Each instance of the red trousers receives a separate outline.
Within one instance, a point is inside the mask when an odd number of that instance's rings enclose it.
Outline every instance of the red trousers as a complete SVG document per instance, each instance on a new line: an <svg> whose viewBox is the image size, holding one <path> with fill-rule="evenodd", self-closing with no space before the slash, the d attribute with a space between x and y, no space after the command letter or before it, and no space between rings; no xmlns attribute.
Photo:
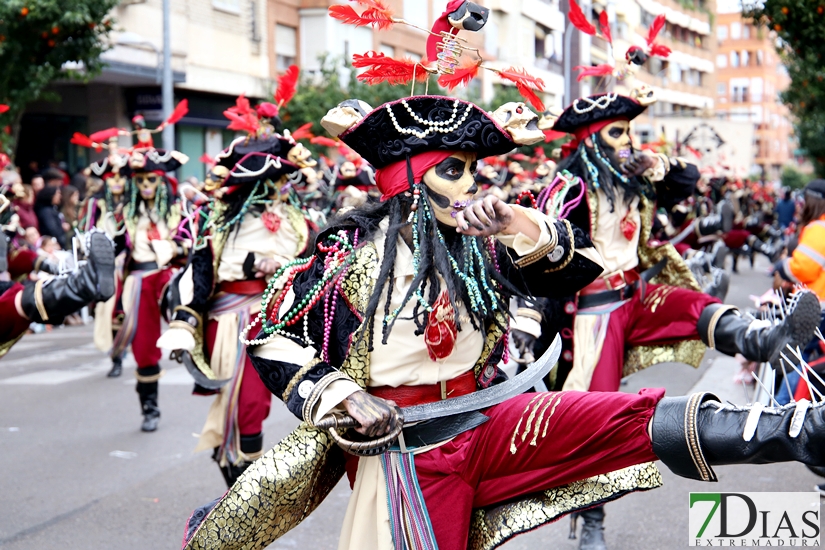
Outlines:
<svg viewBox="0 0 825 550"><path fill-rule="evenodd" d="M131 346L137 365L138 369L157 365L162 357L162 350L155 345L161 334L161 318L160 301L164 290L172 275L171 269L166 268L144 276L141 285L141 290L136 331Z"/></svg>
<svg viewBox="0 0 825 550"><path fill-rule="evenodd" d="M624 363L625 349L629 346L666 344L699 339L697 324L700 314L707 305L721 302L705 293L665 285L647 284L643 301L639 289L631 299L610 314L607 330L601 353L592 378L589 391L619 391Z"/></svg>
<svg viewBox="0 0 825 550"><path fill-rule="evenodd" d="M731 249L737 249L743 247L747 243L747 239L751 236L751 232L745 229L733 229L724 235L724 241L726 246Z"/></svg>
<svg viewBox="0 0 825 550"><path fill-rule="evenodd" d="M269 416L272 398L272 394L262 382L247 353L241 350L245 359L243 365L244 370L239 391L237 414L238 427L240 435L253 435L261 433L264 420ZM210 355L214 347L218 324L218 320L210 319L207 324L205 336L207 349Z"/></svg>
<svg viewBox="0 0 825 550"><path fill-rule="evenodd" d="M646 429L656 405L664 395L664 389L645 389L637 395L621 393L552 392L523 394L483 412L491 419L475 429L463 433L444 445L415 456L415 468L440 550L466 550L472 509L502 503L522 496L634 465L656 460ZM351 483L354 478L356 459L346 464Z"/></svg>
<svg viewBox="0 0 825 550"><path fill-rule="evenodd" d="M17 295L23 291L24 287L21 283L16 283L0 295L0 343L5 343L13 340L24 333L32 322L19 314L15 306L15 300Z"/></svg>

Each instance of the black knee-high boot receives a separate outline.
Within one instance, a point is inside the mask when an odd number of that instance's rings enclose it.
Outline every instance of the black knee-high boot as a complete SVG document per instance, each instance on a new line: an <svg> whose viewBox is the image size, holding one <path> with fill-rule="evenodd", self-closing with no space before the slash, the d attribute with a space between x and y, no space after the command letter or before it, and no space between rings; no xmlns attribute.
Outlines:
<svg viewBox="0 0 825 550"><path fill-rule="evenodd" d="M139 395L143 419L141 430L145 432L151 432L156 431L159 422L160 414L158 403L158 380L161 375L161 370L158 364L150 367L139 368L136 374L137 380L136 390Z"/></svg>
<svg viewBox="0 0 825 550"><path fill-rule="evenodd" d="M734 464L760 464L795 461L814 466L825 466L825 406L812 407L807 400L777 408L760 406L736 406L721 403L717 397L709 393L698 393L690 396L662 399L656 407L651 424L653 451L662 462L677 475L703 481L716 481L717 477L711 466Z"/></svg>
<svg viewBox="0 0 825 550"><path fill-rule="evenodd" d="M700 337L706 345L730 356L739 353L750 361L775 363L780 353L789 345L793 348L805 346L813 337L821 317L821 308L817 296L808 290L800 290L793 295L786 309L785 319L777 323L749 318L742 316L737 308L723 304L711 304L703 310L697 323L697 329Z"/></svg>
<svg viewBox="0 0 825 550"><path fill-rule="evenodd" d="M263 446L263 433L240 436L240 450L247 460L243 460L237 464L232 464L220 465L219 448L215 448L213 455L213 459L217 462L219 467L228 487L232 487L240 475L262 454Z"/></svg>

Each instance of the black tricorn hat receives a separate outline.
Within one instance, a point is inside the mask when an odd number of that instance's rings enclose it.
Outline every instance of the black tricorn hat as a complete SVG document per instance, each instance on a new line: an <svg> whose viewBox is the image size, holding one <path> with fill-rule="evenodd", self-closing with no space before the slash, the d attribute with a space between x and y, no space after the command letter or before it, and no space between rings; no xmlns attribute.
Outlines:
<svg viewBox="0 0 825 550"><path fill-rule="evenodd" d="M215 158L216 164L232 170L239 161L251 153L260 153L273 156L286 158L290 150L296 145L295 141L278 134L269 134L252 138L248 137L238 137L223 151L217 154Z"/></svg>
<svg viewBox="0 0 825 550"><path fill-rule="evenodd" d="M636 100L626 96L614 93L605 93L577 99L563 111L556 121L552 128L553 130L573 134L579 129L603 121L617 119L632 120L645 111L647 106L641 104Z"/></svg>
<svg viewBox="0 0 825 550"><path fill-rule="evenodd" d="M226 187L232 187L269 180L274 182L279 180L282 176L292 174L299 171L299 167L294 163L277 155L264 152L252 151L243 156L231 167L228 176L221 186Z"/></svg>
<svg viewBox="0 0 825 550"><path fill-rule="evenodd" d="M479 158L508 153L518 146L507 131L503 128L485 111L472 103L460 99L440 96L415 96L384 104L368 113L356 124L340 134L339 138L377 169L379 169L421 153L438 150L475 152Z"/></svg>
<svg viewBox="0 0 825 550"><path fill-rule="evenodd" d="M175 150L169 151L157 149L150 149L146 150L133 151L130 155L125 166L120 169L120 174L130 178L133 174L143 172L171 172L179 168L188 161L188 156Z"/></svg>

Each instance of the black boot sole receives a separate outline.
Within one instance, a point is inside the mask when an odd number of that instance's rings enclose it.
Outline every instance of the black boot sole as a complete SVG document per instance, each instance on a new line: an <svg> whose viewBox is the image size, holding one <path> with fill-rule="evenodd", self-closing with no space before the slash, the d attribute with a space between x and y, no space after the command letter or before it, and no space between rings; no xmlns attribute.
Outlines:
<svg viewBox="0 0 825 550"><path fill-rule="evenodd" d="M114 246L105 234L101 232L93 232L89 238L89 249L88 251L89 261L93 264L97 278L98 288L98 299L102 301L106 301L114 295L115 289L115 255Z"/></svg>
<svg viewBox="0 0 825 550"><path fill-rule="evenodd" d="M817 295L808 290L799 290L793 296L791 305L792 309L789 315L790 333L788 345L794 349L798 348L803 349L814 336L815 330L820 324L822 311ZM786 349L781 350L790 357Z"/></svg>

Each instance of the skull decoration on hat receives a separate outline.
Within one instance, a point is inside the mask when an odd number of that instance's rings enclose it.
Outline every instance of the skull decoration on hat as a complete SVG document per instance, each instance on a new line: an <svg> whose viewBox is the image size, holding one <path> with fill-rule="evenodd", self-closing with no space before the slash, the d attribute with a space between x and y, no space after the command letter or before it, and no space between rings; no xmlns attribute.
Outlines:
<svg viewBox="0 0 825 550"><path fill-rule="evenodd" d="M503 81L513 83L521 94L539 111L544 111L544 104L535 91L543 92L544 82L540 79L530 76L525 70L512 67L501 69L485 65L479 50L457 35L463 30L477 32L486 24L490 9L466 0L449 0L444 12L434 23L431 29L423 29L395 16L383 0L355 0L366 9L359 15L351 5L334 5L329 8L329 15L345 23L357 26L372 26L377 29L387 29L397 25L411 26L427 33L427 57L430 63L405 59L395 59L378 52L370 51L363 55L353 55L353 67L366 70L358 74L358 79L373 84L384 82L395 84L412 84L414 88L416 82L427 83L430 75L436 75L439 84L451 90L460 85L465 85L477 75L480 69L486 69L498 75ZM471 54L473 59L463 60L464 54ZM334 136L338 134L330 129Z"/></svg>
<svg viewBox="0 0 825 550"><path fill-rule="evenodd" d="M613 77L618 81L623 82L631 89L636 86L635 75L641 66L652 56L667 58L671 52L669 48L661 44L656 43L656 38L665 24L665 15L661 14L656 17L648 30L648 34L643 46L631 45L627 50L623 59L614 59L613 62L590 67L578 66L573 69L580 71L578 81L590 76ZM587 18L575 0L570 0L569 20L581 32L604 39L612 47L612 37L607 9L603 10L599 16L599 28L592 24Z"/></svg>

